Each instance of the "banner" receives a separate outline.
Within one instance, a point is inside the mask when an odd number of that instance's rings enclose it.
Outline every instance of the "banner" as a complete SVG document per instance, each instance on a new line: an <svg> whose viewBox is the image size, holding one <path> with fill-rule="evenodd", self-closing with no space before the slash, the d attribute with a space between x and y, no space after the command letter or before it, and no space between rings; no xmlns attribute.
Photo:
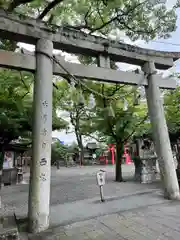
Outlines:
<svg viewBox="0 0 180 240"><path fill-rule="evenodd" d="M8 169L13 168L13 162L14 156L14 152L10 151L6 151L4 154L4 155L3 169Z"/></svg>

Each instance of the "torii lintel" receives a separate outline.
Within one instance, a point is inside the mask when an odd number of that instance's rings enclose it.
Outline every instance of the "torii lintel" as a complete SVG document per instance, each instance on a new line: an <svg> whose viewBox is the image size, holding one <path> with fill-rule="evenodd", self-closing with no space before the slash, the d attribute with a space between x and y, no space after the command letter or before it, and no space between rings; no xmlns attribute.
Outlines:
<svg viewBox="0 0 180 240"><path fill-rule="evenodd" d="M150 61L154 62L157 69L167 69L173 66L173 62L180 58L180 52L167 52L151 50L138 47L110 40L100 37L89 35L83 32L68 28L64 27L54 26L55 25L48 26L46 22L41 21L24 16L19 16L8 13L2 9L0 9L0 37L8 39L22 42L32 44L36 44L38 39L43 38L53 41L54 48L57 49L63 50L70 53L82 54L92 56L107 55L113 60L119 62L125 62L131 64L143 66L146 62Z"/></svg>

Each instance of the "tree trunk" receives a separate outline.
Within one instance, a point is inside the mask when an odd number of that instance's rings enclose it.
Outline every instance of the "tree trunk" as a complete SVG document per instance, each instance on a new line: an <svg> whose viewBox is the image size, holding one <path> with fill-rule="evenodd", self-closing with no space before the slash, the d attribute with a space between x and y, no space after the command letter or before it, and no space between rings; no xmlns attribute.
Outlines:
<svg viewBox="0 0 180 240"><path fill-rule="evenodd" d="M141 180L142 163L142 162L140 158L140 149L141 145L139 140L136 140L136 156L133 156L133 160L135 168L135 171L134 180L140 182Z"/></svg>
<svg viewBox="0 0 180 240"><path fill-rule="evenodd" d="M82 165L84 161L84 150L82 141L82 137L78 130L75 129L76 138L77 140L78 146L81 151L80 152L80 165Z"/></svg>
<svg viewBox="0 0 180 240"><path fill-rule="evenodd" d="M2 176L3 162L3 154L0 149L0 210L2 206L1 195L1 190L2 180Z"/></svg>
<svg viewBox="0 0 180 240"><path fill-rule="evenodd" d="M82 137L79 133L78 140L78 147L79 147L81 151L80 152L80 165L83 165L84 159L84 149L82 141Z"/></svg>
<svg viewBox="0 0 180 240"><path fill-rule="evenodd" d="M135 174L134 177L135 181L136 181L140 182L141 180L141 176L142 166L142 162L139 156L135 156L137 157L134 157L133 161L134 161L135 170Z"/></svg>
<svg viewBox="0 0 180 240"><path fill-rule="evenodd" d="M81 149L80 156L80 165L83 165L84 159L84 149L82 144L80 148Z"/></svg>
<svg viewBox="0 0 180 240"><path fill-rule="evenodd" d="M124 151L124 144L121 142L117 143L116 144L116 174L115 179L117 182L121 182L123 181L122 174L122 158Z"/></svg>

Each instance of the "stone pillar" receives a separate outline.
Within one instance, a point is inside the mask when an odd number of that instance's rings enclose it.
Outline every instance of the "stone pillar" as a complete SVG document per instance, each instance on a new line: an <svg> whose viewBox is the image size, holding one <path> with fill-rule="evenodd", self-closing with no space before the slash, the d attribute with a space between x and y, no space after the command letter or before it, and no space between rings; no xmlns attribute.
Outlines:
<svg viewBox="0 0 180 240"><path fill-rule="evenodd" d="M106 68L110 68L110 60L109 56L104 55L106 56L100 55L98 57L98 66L101 67Z"/></svg>
<svg viewBox="0 0 180 240"><path fill-rule="evenodd" d="M154 142L155 142L155 147L158 157L159 164L163 179L164 186L165 192L165 197L169 199L179 199L180 196L179 191L179 187L176 174L173 158L169 137L164 111L160 90L156 83L156 82L153 76L156 72L155 66L153 62L148 62L144 65L143 70L148 76L148 87L146 87L146 95L148 107L149 114L152 126Z"/></svg>
<svg viewBox="0 0 180 240"><path fill-rule="evenodd" d="M52 88L53 68L53 64L52 60L48 56L52 57L53 51L53 45L51 41L43 39L39 39L37 43L36 48L36 75L34 87L33 117L33 137L32 156L30 177L29 200L28 218L29 222L28 226L30 232L36 233L47 229L49 226L50 183L51 163L51 154L52 132Z"/></svg>

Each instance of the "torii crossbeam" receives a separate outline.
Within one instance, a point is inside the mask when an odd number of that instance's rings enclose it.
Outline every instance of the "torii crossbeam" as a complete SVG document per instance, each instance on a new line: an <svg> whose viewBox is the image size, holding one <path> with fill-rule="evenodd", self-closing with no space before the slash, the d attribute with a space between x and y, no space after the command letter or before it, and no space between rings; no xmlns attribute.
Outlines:
<svg viewBox="0 0 180 240"><path fill-rule="evenodd" d="M88 66L86 65L66 62L62 57L58 57L63 67L68 70L71 74L80 79L92 79L98 81L106 82L119 83L133 85L138 85L147 86L149 81L145 78L143 73L127 72L119 70L113 70L108 68L100 67L95 66L97 65L92 65ZM25 54L14 52L0 50L0 66L7 68L10 68L18 70L24 70L29 71L34 73L36 69L36 59L34 55L30 54ZM176 89L176 80L168 78L164 78L159 75L155 75L154 77L158 86L165 89ZM53 74L65 77L68 75L57 63L53 63Z"/></svg>
<svg viewBox="0 0 180 240"><path fill-rule="evenodd" d="M102 38L94 36L90 36L82 32L55 26L49 26L44 22L22 16L20 17L0 10L0 38L8 39L12 40L36 45L35 55L24 54L11 52L0 51L0 66L3 67L35 72L36 78L34 88L34 97L33 144L33 154L30 181L29 208L29 230L32 232L39 232L48 228L49 224L50 175L52 119L52 82L53 74L64 76L68 75L64 68L73 75L79 78L85 78L100 81L121 83L133 85L138 85L140 84L145 86L149 113L152 125L155 144L163 177L167 197L171 199L179 199L179 188L176 175L166 121L164 114L163 105L160 96L160 88L167 88L172 89L176 87L176 82L169 78L165 79L156 74L156 69L167 69L173 66L173 62L180 58L180 53L175 53L155 51L115 42ZM79 64L68 63L61 59L62 68L52 61L53 57L53 48L66 51L70 53L81 54L98 57L99 61L99 66L86 66ZM139 74L110 69L110 59L114 61L123 62L141 66L145 74ZM148 75L147 79L144 75Z"/></svg>

